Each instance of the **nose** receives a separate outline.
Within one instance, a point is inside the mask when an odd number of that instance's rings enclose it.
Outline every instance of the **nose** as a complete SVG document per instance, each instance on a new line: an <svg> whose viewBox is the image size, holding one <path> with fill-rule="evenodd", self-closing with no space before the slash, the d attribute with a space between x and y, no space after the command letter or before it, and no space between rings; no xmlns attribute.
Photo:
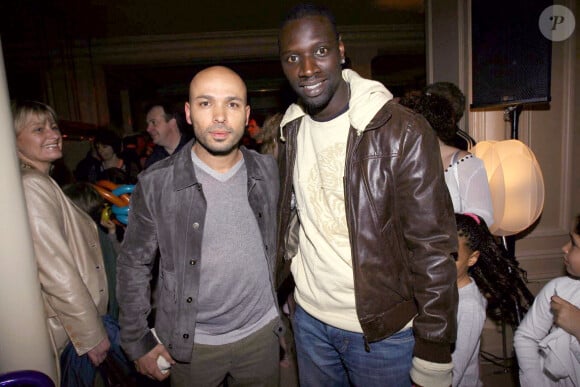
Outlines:
<svg viewBox="0 0 580 387"><path fill-rule="evenodd" d="M48 130L49 136L52 139L56 139L61 138L61 134L60 129L57 129L53 128L50 124L46 124L48 125L46 126Z"/></svg>
<svg viewBox="0 0 580 387"><path fill-rule="evenodd" d="M213 118L214 122L219 123L224 123L226 120L226 115L225 110L226 112L226 106L223 104L216 104L214 108L213 109Z"/></svg>
<svg viewBox="0 0 580 387"><path fill-rule="evenodd" d="M302 61L301 63L300 70L300 76L306 77L310 77L311 76L319 71L319 68L315 59L311 57L307 56L305 56Z"/></svg>
<svg viewBox="0 0 580 387"><path fill-rule="evenodd" d="M571 247L571 242L570 242L566 243L566 244L562 246L561 250L566 254L568 253Z"/></svg>

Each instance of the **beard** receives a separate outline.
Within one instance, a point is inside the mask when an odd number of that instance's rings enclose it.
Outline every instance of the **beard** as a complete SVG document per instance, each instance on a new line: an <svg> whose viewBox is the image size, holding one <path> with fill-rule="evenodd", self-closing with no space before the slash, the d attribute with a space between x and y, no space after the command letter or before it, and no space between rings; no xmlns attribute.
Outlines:
<svg viewBox="0 0 580 387"><path fill-rule="evenodd" d="M200 133L196 133L196 142L210 154L216 156L225 156L230 154L237 149L243 134L243 130L241 131L242 135L236 136L236 132L233 128L220 124L215 124L205 129ZM229 133L229 137L221 141L213 139L211 133L216 130L225 131Z"/></svg>

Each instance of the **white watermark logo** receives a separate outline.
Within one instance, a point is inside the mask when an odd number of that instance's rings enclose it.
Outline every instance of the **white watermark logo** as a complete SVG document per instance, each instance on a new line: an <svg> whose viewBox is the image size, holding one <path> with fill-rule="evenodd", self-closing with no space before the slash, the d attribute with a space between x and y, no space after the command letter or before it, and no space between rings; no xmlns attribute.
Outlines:
<svg viewBox="0 0 580 387"><path fill-rule="evenodd" d="M538 22L541 33L549 40L557 42L565 40L571 36L575 28L575 18L571 10L566 7L559 5L552 5L554 6L547 7L541 14Z"/></svg>

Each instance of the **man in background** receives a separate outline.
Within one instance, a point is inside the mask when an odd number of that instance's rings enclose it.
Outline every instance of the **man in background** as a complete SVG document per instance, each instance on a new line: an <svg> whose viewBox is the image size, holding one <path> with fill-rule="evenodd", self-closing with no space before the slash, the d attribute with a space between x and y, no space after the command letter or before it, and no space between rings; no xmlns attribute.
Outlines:
<svg viewBox="0 0 580 387"><path fill-rule="evenodd" d="M180 149L186 143L192 138L191 134L185 124L183 117L178 112L173 112L168 103L164 102L155 102L146 108L146 116L147 130L155 146L152 153L145 162L144 169L146 169L154 163L167 157Z"/></svg>

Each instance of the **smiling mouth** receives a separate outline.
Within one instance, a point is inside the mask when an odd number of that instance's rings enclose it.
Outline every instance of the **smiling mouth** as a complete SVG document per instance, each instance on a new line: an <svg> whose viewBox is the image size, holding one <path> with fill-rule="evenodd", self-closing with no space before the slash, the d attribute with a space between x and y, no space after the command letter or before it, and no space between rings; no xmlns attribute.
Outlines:
<svg viewBox="0 0 580 387"><path fill-rule="evenodd" d="M303 90L305 95L310 97L314 97L319 95L322 93L323 89L324 81L320 81L315 83L309 84L302 84L301 87Z"/></svg>

